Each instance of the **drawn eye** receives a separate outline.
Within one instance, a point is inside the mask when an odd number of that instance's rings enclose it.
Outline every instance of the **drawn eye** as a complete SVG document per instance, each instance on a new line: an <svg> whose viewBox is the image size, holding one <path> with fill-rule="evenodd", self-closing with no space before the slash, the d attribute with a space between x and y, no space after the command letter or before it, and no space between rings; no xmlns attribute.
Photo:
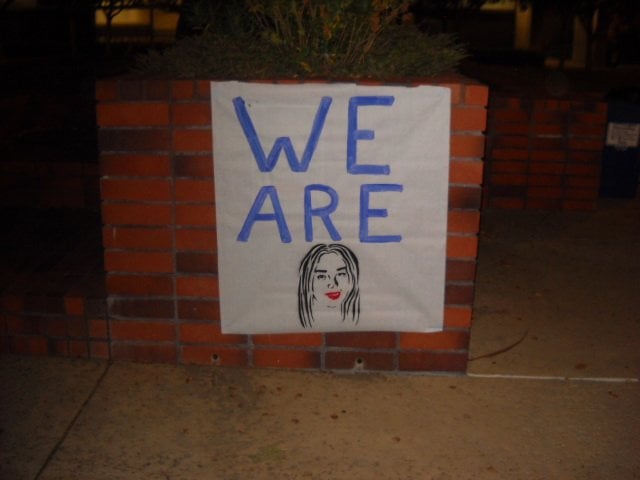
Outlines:
<svg viewBox="0 0 640 480"><path fill-rule="evenodd" d="M321 280L323 280L327 278L326 274L322 273L318 273L317 275L316 273L316 279Z"/></svg>

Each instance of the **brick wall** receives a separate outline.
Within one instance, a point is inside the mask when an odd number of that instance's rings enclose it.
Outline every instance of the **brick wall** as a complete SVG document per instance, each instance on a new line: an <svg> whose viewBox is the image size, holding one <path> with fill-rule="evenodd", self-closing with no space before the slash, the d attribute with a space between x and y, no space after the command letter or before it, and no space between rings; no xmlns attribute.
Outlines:
<svg viewBox="0 0 640 480"><path fill-rule="evenodd" d="M607 105L604 101L531 99L497 95L492 96L489 104L484 194L484 206L499 208L545 210L586 211L594 210L598 196L600 172L600 161L606 129Z"/></svg>
<svg viewBox="0 0 640 480"><path fill-rule="evenodd" d="M97 84L99 137L108 315L112 358L139 361L318 369L348 369L422 371L465 371L474 291L483 168L482 161L488 88L454 76L437 82L452 89L452 120L445 329L433 334L381 332L351 333L311 333L268 335L222 335L220 328L217 268L209 82L120 79L102 81Z"/></svg>
<svg viewBox="0 0 640 480"><path fill-rule="evenodd" d="M93 101L82 102L74 98L70 99L61 94L59 98L50 92L46 95L35 93L24 93L0 100L0 115L5 119L12 119L0 125L0 207L21 208L98 208L100 204L99 187L99 168L95 146L95 131L93 124Z"/></svg>

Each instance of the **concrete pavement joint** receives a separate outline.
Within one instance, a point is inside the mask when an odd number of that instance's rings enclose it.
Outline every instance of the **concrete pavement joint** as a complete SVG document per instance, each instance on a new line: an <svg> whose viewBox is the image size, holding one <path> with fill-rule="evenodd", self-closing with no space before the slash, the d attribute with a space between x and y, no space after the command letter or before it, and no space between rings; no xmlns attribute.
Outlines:
<svg viewBox="0 0 640 480"><path fill-rule="evenodd" d="M68 436L70 432L75 425L78 419L86 407L93 398L110 369L112 362L108 362L104 370L99 377L91 391L76 413L64 432L47 457L42 466L34 478L34 480L38 480L41 476Z"/></svg>

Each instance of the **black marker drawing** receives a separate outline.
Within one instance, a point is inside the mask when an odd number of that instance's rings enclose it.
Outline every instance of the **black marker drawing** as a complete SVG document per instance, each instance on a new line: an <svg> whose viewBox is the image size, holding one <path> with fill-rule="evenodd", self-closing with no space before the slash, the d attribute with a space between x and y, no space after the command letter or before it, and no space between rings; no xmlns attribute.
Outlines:
<svg viewBox="0 0 640 480"><path fill-rule="evenodd" d="M303 327L312 328L316 319L329 318L337 319L338 323L350 322L354 325L358 323L360 310L360 300L358 283L359 277L359 267L357 258L351 250L342 244L317 244L311 248L300 263L299 271L298 302L299 319Z"/></svg>

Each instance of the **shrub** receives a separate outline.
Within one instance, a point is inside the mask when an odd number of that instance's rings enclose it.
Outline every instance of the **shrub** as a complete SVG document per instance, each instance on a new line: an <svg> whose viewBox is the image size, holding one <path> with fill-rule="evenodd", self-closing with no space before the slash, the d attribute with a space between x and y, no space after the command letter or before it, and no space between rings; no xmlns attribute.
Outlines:
<svg viewBox="0 0 640 480"><path fill-rule="evenodd" d="M345 79L368 78L396 79L405 77L430 76L453 69L465 55L464 48L450 35L429 35L420 31L410 21L408 2L399 0L249 0L234 1L194 0L183 15L192 34L179 39L163 51L152 51L138 58L136 71L185 78L232 78L236 79L293 77L298 78L311 78L316 77Z"/></svg>

